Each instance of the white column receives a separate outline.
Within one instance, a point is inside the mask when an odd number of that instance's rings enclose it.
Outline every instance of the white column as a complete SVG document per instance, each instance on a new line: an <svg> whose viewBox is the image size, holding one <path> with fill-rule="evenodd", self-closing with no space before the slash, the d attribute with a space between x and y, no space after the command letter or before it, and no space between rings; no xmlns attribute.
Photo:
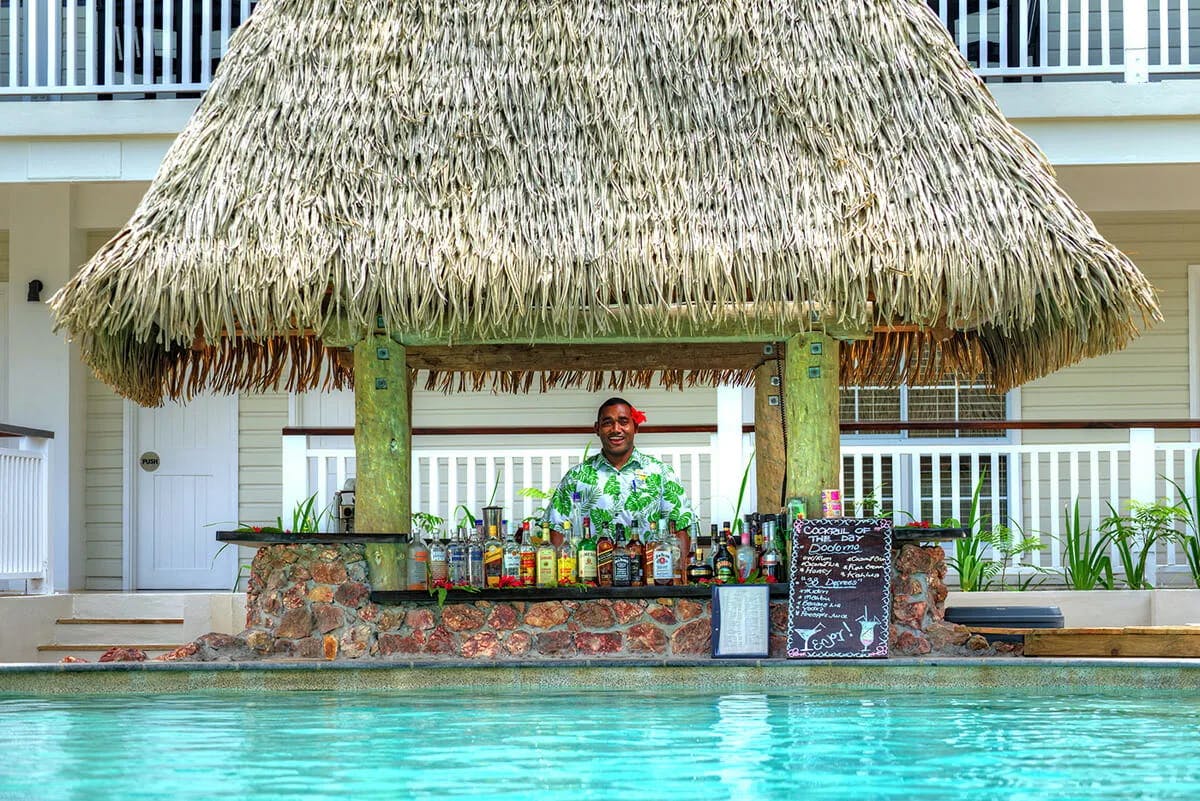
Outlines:
<svg viewBox="0 0 1200 801"><path fill-rule="evenodd" d="M1125 83L1145 83L1149 81L1148 62L1149 17L1147 0L1125 0L1123 11L1123 43L1124 49Z"/></svg>
<svg viewBox="0 0 1200 801"><path fill-rule="evenodd" d="M722 385L717 388L716 414L717 432L715 436L712 468L713 476L712 521L720 523L726 520L732 521L735 514L740 484L746 465L742 446L743 396L740 386ZM741 510L742 515L753 510L754 496L748 494Z"/></svg>
<svg viewBox="0 0 1200 801"><path fill-rule="evenodd" d="M11 187L9 216L10 250L8 418L15 425L52 430L55 436L49 450L50 538L50 586L55 591L83 588L85 575L84 490L84 458L87 373L80 360L77 347L67 344L62 336L51 332L52 321L46 300L65 283L82 260L86 242L84 233L75 229L72 220L72 187L67 184L28 184ZM27 302L28 284L34 280L42 281L41 302Z"/></svg>
<svg viewBox="0 0 1200 801"><path fill-rule="evenodd" d="M1155 484L1157 475L1155 455L1155 430L1151 428L1130 428L1130 457L1129 461L1130 479L1129 496L1130 500L1150 504L1156 501L1156 488ZM1146 578L1153 584L1156 579L1156 564L1157 552L1148 561L1146 568Z"/></svg>

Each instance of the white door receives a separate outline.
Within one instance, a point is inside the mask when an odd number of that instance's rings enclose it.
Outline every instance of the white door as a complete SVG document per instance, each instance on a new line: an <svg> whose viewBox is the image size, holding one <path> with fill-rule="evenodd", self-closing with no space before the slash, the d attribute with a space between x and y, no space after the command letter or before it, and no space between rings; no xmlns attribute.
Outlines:
<svg viewBox="0 0 1200 801"><path fill-rule="evenodd" d="M217 531L235 528L237 513L237 397L203 395L184 405L169 403L158 409L137 408L133 435L134 517L135 588L139 590L230 590L237 573L237 549L232 546L221 551L215 537Z"/></svg>

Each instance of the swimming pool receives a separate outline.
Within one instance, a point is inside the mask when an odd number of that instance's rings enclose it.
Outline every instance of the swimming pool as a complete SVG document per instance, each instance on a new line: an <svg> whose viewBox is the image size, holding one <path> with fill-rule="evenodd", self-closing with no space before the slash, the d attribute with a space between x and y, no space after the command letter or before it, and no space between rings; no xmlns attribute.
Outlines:
<svg viewBox="0 0 1200 801"><path fill-rule="evenodd" d="M175 797L241 799L558 799L949 799L1200 799L1200 699L1193 693L1121 690L1106 694L1020 689L996 692L746 688L737 691L654 688L573 692L536 686L519 689L462 687L414 694L305 692L20 697L0 696L0 743L7 758L0 762L0 799L154 799Z"/></svg>

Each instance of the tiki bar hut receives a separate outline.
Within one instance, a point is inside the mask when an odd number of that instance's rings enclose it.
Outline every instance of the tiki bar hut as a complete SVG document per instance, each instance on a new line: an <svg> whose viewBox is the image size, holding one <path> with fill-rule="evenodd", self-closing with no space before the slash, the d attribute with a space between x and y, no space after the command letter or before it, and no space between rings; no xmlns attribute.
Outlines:
<svg viewBox="0 0 1200 801"><path fill-rule="evenodd" d="M667 0L512 3L365 2L336 4L265 0L236 34L216 77L131 219L52 300L59 328L79 344L86 364L121 394L147 406L205 391L355 389L359 531L410 530L410 388L417 379L448 391L755 380L774 368L772 347L782 354L786 439L759 431L760 487L780 486L786 462L786 493L809 498L839 482L838 385L916 383L958 374L1004 389L1124 345L1159 314L1152 286L1059 187L1044 155L1010 124L922 0L814 2Z"/></svg>

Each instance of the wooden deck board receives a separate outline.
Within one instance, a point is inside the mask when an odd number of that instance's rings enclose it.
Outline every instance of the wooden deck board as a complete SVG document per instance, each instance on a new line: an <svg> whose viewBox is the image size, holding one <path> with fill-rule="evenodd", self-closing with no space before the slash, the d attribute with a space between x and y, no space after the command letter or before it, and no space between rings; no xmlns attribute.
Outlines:
<svg viewBox="0 0 1200 801"><path fill-rule="evenodd" d="M1065 657L1139 657L1162 658L1200 658L1200 626L1163 626L1155 627L1139 626L1135 627L1039 629L1025 632L1024 654L1028 656Z"/></svg>

